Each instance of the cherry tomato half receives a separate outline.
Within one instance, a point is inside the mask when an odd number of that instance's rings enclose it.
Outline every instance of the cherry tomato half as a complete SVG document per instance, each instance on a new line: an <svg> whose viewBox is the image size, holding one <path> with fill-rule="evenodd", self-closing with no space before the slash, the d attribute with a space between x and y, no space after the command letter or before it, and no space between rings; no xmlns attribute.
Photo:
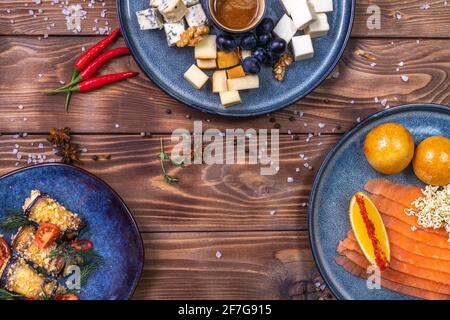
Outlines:
<svg viewBox="0 0 450 320"><path fill-rule="evenodd" d="M76 295L72 294L66 294L62 296L56 298L56 300L80 300Z"/></svg>
<svg viewBox="0 0 450 320"><path fill-rule="evenodd" d="M52 244L57 240L61 233L60 228L57 226L53 224L49 223L45 223L40 225L36 233L36 240L38 247L42 249L47 247Z"/></svg>
<svg viewBox="0 0 450 320"><path fill-rule="evenodd" d="M11 255L11 252L10 247L8 243L4 238L0 236L0 270L3 265L4 265Z"/></svg>
<svg viewBox="0 0 450 320"><path fill-rule="evenodd" d="M91 241L87 240L79 240L75 241L70 244L72 248L73 248L78 251L88 251L92 249L93 248L93 244Z"/></svg>

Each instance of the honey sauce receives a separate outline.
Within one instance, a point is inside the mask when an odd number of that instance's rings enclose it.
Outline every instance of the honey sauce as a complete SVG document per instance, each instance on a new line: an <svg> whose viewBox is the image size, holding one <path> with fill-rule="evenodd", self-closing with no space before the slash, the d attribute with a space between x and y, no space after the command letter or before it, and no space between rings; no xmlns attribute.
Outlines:
<svg viewBox="0 0 450 320"><path fill-rule="evenodd" d="M228 28L235 30L244 29L252 25L258 17L259 9L259 0L214 0L213 12L215 16L219 23Z"/></svg>

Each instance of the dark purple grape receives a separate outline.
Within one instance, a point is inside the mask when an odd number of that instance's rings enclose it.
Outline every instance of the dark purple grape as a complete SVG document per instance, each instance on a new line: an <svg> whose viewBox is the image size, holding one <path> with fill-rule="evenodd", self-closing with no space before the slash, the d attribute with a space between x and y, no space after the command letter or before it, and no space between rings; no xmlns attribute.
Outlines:
<svg viewBox="0 0 450 320"><path fill-rule="evenodd" d="M256 48L257 44L257 39L254 34L249 34L242 37L240 45L241 48L245 50L253 50Z"/></svg>
<svg viewBox="0 0 450 320"><path fill-rule="evenodd" d="M271 41L272 37L270 33L263 33L258 35L258 45L264 47L266 47L269 43Z"/></svg>
<svg viewBox="0 0 450 320"><path fill-rule="evenodd" d="M270 33L273 31L274 27L274 23L272 19L270 18L264 18L257 27L256 32L257 30L257 34Z"/></svg>
<svg viewBox="0 0 450 320"><path fill-rule="evenodd" d="M232 36L228 35L218 35L216 39L216 43L219 49L223 51L233 51L237 48L237 44L235 40Z"/></svg>
<svg viewBox="0 0 450 320"><path fill-rule="evenodd" d="M277 39L273 39L269 44L267 48L270 51L277 54L281 54L285 52L287 45L286 41L285 40L280 38L275 38Z"/></svg>
<svg viewBox="0 0 450 320"><path fill-rule="evenodd" d="M280 55L276 53L269 51L268 51L266 55L266 59L265 59L264 63L268 65L272 65L280 59Z"/></svg>
<svg viewBox="0 0 450 320"><path fill-rule="evenodd" d="M243 67L245 71L246 72L250 74L259 74L259 73L261 69L260 62L254 57L246 57L243 61Z"/></svg>
<svg viewBox="0 0 450 320"><path fill-rule="evenodd" d="M257 59L258 61L262 63L263 62L266 60L267 53L266 52L263 48L256 48L254 52L253 53L253 57Z"/></svg>

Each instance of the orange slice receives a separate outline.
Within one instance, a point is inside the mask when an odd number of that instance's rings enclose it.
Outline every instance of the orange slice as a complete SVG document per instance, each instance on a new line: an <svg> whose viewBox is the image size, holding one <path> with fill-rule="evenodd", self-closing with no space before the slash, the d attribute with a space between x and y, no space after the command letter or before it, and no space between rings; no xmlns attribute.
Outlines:
<svg viewBox="0 0 450 320"><path fill-rule="evenodd" d="M371 200L368 195L362 192L357 192L352 198L350 202L349 212L351 225L359 246L366 257L371 264L377 266L382 270L386 268L390 261L390 248L388 236L382 218L375 205Z"/></svg>

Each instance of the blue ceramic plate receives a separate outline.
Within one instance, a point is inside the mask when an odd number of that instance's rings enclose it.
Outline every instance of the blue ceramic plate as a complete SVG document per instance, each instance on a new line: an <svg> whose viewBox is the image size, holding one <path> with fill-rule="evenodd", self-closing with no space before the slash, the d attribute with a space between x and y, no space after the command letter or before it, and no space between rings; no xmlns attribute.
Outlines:
<svg viewBox="0 0 450 320"><path fill-rule="evenodd" d="M336 249L339 241L345 238L347 231L351 228L348 216L348 207L350 199L354 193L362 190L366 181L373 178L378 178L383 176L372 169L366 160L363 151L363 143L368 132L377 125L388 122L397 122L409 129L417 143L430 136L439 135L450 137L450 107L433 105L411 105L388 109L370 117L346 134L327 156L316 176L311 194L309 216L310 243L318 267L324 279L337 298L344 299L410 299L412 298L386 289L376 290L367 289L365 280L353 276L335 263ZM393 181L405 184L423 185L409 168L400 174L389 176Z"/></svg>
<svg viewBox="0 0 450 320"><path fill-rule="evenodd" d="M269 67L264 68L260 75L261 79L260 83L261 87L257 90L241 91L242 104L226 109L221 105L217 94L211 94L211 81L201 90L196 90L183 79L183 74L195 61L193 48L169 48L167 44L163 30L156 30L140 31L135 12L148 8L149 0L117 0L118 15L125 40L139 66L154 82L175 99L202 111L229 116L253 116L268 113L287 106L304 97L317 87L332 71L340 58L350 35L354 14L354 0L334 0L335 9L333 13L329 14L330 31L327 37L314 39L315 57L309 60L295 63L288 68L286 81L280 82L275 80ZM268 6L266 15L277 21L282 17L283 11L279 0L267 0ZM203 8L207 11L206 1L202 0ZM214 28L214 33L218 33L218 29Z"/></svg>
<svg viewBox="0 0 450 320"><path fill-rule="evenodd" d="M87 222L88 228L82 237L92 241L96 250L104 260L104 265L88 278L87 283L81 288L80 299L85 300L101 299L102 300L129 299L132 295L139 280L143 265L143 246L138 228L129 210L117 194L105 183L91 174L79 168L60 164L46 164L24 168L6 175L0 178L0 216L8 209L20 209L24 201L33 189L38 189L48 194L72 211L77 213ZM4 234L9 239L12 233Z"/></svg>

